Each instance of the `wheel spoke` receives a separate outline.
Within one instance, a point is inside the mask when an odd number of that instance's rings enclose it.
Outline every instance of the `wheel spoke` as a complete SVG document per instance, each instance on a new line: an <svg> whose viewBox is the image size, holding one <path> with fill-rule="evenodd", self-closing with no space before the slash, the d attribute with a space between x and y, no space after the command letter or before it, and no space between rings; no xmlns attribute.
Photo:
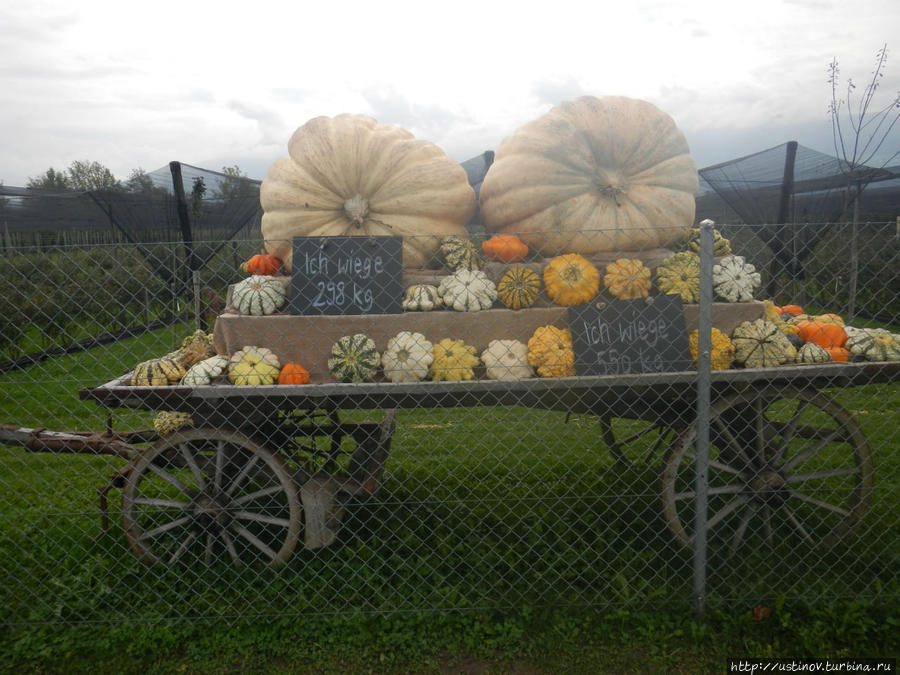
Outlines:
<svg viewBox="0 0 900 675"><path fill-rule="evenodd" d="M226 548L233 563L239 565L241 562L233 540L230 535L226 530L222 530L221 533L222 538L225 543Z"/></svg>
<svg viewBox="0 0 900 675"><path fill-rule="evenodd" d="M150 539L155 537L158 535L188 524L191 520L190 516L183 516L158 527L147 531L142 534L142 539Z"/></svg>
<svg viewBox="0 0 900 675"><path fill-rule="evenodd" d="M239 473L234 479L225 491L226 495L230 496L234 491L246 478L249 474L251 470L259 460L258 455L252 455L249 459Z"/></svg>
<svg viewBox="0 0 900 675"><path fill-rule="evenodd" d="M772 459L773 464L780 462L786 451L789 444L796 434L797 427L802 416L810 405L810 401L803 401L798 404L797 409L783 429L779 429L781 436L781 440Z"/></svg>
<svg viewBox="0 0 900 675"><path fill-rule="evenodd" d="M725 438L727 443L736 454L736 457L741 457L748 467L753 465L750 459L746 454L742 445L734 436L724 421L719 417L715 417L714 422L719 430Z"/></svg>
<svg viewBox="0 0 900 675"><path fill-rule="evenodd" d="M215 541L214 536L212 532L208 532L206 536L205 548L204 553L204 560L206 565L211 565L213 561L213 552Z"/></svg>
<svg viewBox="0 0 900 675"><path fill-rule="evenodd" d="M189 507L191 503L182 501L157 498L153 498L139 497L134 499L134 503L139 505L163 507L168 508L175 508L183 510Z"/></svg>
<svg viewBox="0 0 900 675"><path fill-rule="evenodd" d="M242 526L238 525L233 525L235 531L267 556L272 560L276 559L277 554L268 546L252 533Z"/></svg>
<svg viewBox="0 0 900 675"><path fill-rule="evenodd" d="M195 532L189 532L188 536L184 539L178 549L174 552L169 560L169 564L175 563L187 550L190 545L197 536Z"/></svg>
<svg viewBox="0 0 900 675"><path fill-rule="evenodd" d="M184 485L180 480L164 469L151 463L147 466L152 472L187 496L190 496L191 492L190 488Z"/></svg>
<svg viewBox="0 0 900 675"><path fill-rule="evenodd" d="M833 430L825 437L820 440L817 444L798 453L785 462L781 467L782 471L787 472L791 471L794 467L806 461L815 455L836 438L838 434L838 430Z"/></svg>
<svg viewBox="0 0 900 675"><path fill-rule="evenodd" d="M721 462L721 461L714 459L709 459L708 464L710 468L715 468L728 473L738 476L744 475L741 470ZM695 462L696 462L696 456L694 453L686 452L685 457Z"/></svg>
<svg viewBox="0 0 900 675"><path fill-rule="evenodd" d="M747 505L748 507L741 519L731 540L730 551L732 553L736 552L742 541L748 526L750 522L756 513L758 507L752 502Z"/></svg>
<svg viewBox="0 0 900 675"><path fill-rule="evenodd" d="M742 483L734 483L728 485L712 487L708 488L707 493L709 495L736 494L741 492L747 487ZM674 498L677 500L681 500L693 498L697 495L694 490L689 491L674 493Z"/></svg>
<svg viewBox="0 0 900 675"><path fill-rule="evenodd" d="M253 521L280 526L286 528L290 527L291 523L289 519L276 517L245 510L241 510L233 512L233 516L240 519Z"/></svg>
<svg viewBox="0 0 900 675"><path fill-rule="evenodd" d="M845 467L828 470L818 471L801 474L788 475L785 479L787 483L795 483L844 476L859 474L861 469L857 466Z"/></svg>
<svg viewBox="0 0 900 675"><path fill-rule="evenodd" d="M741 497L737 497L728 503L707 521L707 530L711 530L711 529L746 503L745 499Z"/></svg>
<svg viewBox="0 0 900 675"><path fill-rule="evenodd" d="M225 455L225 445L223 440L218 440L216 448L214 478L214 486L217 492L222 489L222 480L224 471Z"/></svg>
<svg viewBox="0 0 900 675"><path fill-rule="evenodd" d="M269 496L277 494L282 491L282 487L279 485L273 485L273 486L255 491L255 492L245 494L233 500L237 504L243 504L252 501L261 497Z"/></svg>
<svg viewBox="0 0 900 675"><path fill-rule="evenodd" d="M753 402L754 418L754 446L757 465L761 467L766 465L765 446L765 410L761 396L757 397Z"/></svg>
<svg viewBox="0 0 900 675"><path fill-rule="evenodd" d="M197 463L188 443L182 443L180 446L180 451L194 476L200 490L204 490L206 487L206 482L202 471Z"/></svg>
<svg viewBox="0 0 900 675"><path fill-rule="evenodd" d="M791 491L791 497L826 510L831 511L840 515L846 517L851 515L851 511L847 509L796 491Z"/></svg>
<svg viewBox="0 0 900 675"><path fill-rule="evenodd" d="M784 510L788 519L804 539L809 543L814 543L814 539L808 532L791 509L785 508Z"/></svg>

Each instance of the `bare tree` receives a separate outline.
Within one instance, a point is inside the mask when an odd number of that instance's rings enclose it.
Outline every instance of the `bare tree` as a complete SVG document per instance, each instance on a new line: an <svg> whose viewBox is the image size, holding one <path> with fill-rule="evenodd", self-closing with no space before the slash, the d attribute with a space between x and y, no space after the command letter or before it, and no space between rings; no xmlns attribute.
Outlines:
<svg viewBox="0 0 900 675"><path fill-rule="evenodd" d="M893 149L886 145L900 118L900 91L892 99L878 107L875 97L884 75L888 51L886 43L876 52L875 67L860 97L854 98L856 86L851 78L847 80L845 97L841 97L840 71L837 57L833 58L828 68L831 97L829 112L831 118L835 153L840 160L840 168L846 180L845 184L843 217L851 219L850 276L848 283L849 298L847 311L848 319L854 318L855 310L859 259L857 243L860 199L866 187L884 173L884 169L900 155L900 147Z"/></svg>
<svg viewBox="0 0 900 675"><path fill-rule="evenodd" d="M847 191L845 206L848 210L855 205L866 186L879 176L879 172L900 156L900 148L892 150L884 147L900 119L900 90L880 108L876 107L875 97L884 75L888 51L886 43L876 54L875 67L858 100L853 98L857 87L851 78L847 80L845 97L841 97L840 69L837 59L833 58L828 68L828 81L831 86L831 100L829 107L836 156L842 160L841 169L846 178ZM883 149L887 151L883 156Z"/></svg>

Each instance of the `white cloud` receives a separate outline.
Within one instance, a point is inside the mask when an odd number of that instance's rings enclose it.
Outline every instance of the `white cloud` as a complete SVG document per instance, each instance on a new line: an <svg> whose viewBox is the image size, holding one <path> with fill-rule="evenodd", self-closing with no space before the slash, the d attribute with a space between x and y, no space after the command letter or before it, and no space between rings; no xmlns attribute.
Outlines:
<svg viewBox="0 0 900 675"><path fill-rule="evenodd" d="M1 180L9 186L78 158L100 161L124 178L136 166L157 168L174 158L197 164L209 159L228 166L245 161L261 166L284 154L290 133L312 116L356 112L409 128L416 136L433 141L459 161L496 147L506 134L563 100L586 94L647 98L675 117L699 155L715 162L729 160L727 143L705 144L712 135L753 138L761 149L789 140L774 135L777 129L792 128L812 136L828 130L826 68L833 55L839 58L843 74L862 80L871 71L875 50L900 33L900 15L893 0L859 0L855 3L762 0L738 13L732 4L709 0L675 2L660 0L614 5L563 0L546 5L465 0L446 6L415 2L356 2L285 5L279 1L188 3L165 0L144 7L106 0L74 4L55 1L24 0L7 4L0 30L0 72ZM891 57L881 88L888 92L900 89L900 65Z"/></svg>

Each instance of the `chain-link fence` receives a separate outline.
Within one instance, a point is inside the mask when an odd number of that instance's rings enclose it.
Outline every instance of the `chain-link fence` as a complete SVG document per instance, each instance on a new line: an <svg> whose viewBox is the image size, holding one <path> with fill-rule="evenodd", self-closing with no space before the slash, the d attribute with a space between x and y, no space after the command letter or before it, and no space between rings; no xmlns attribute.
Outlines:
<svg viewBox="0 0 900 675"><path fill-rule="evenodd" d="M2 460L0 464L0 583L5 624L256 617L566 605L598 606L719 600L753 604L776 596L813 599L897 595L900 488L896 433L900 395L900 240L894 223L832 228L800 270L775 268L758 226L706 226L666 248L612 254L540 255L512 240L482 244L486 238L414 241L431 252L425 265L406 268L400 239L299 239L292 242L291 268L260 257L245 272L239 266L260 250L260 240L229 243L190 277L181 273L177 243L9 251L0 261Z"/></svg>

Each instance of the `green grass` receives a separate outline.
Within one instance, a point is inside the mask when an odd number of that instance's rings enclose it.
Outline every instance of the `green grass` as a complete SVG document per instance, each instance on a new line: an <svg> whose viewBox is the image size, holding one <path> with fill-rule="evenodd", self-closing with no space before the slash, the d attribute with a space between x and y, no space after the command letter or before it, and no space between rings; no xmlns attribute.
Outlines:
<svg viewBox="0 0 900 675"><path fill-rule="evenodd" d="M88 670L138 672L149 659L151 672L219 672L233 670L268 672L439 672L441 668L465 667L476 672L593 672L633 670L687 672L721 670L727 655L896 655L900 583L896 427L900 388L895 383L831 392L859 420L873 449L879 481L860 538L829 552L784 541L733 556L711 552L707 613L702 619L691 613L692 563L690 554L674 545L660 516L658 461L622 469L605 451L595 418L516 408L409 410L400 413L384 488L377 499L351 504L337 545L317 551L299 550L285 568L190 564L161 569L144 567L129 552L120 521L118 491L110 493L110 532L99 540L98 490L124 462L115 458L27 453L22 448L0 447L0 650L5 668L51 672ZM60 429L103 429L109 412L77 398L77 390L116 377L138 361L170 350L186 327L177 327L78 355L62 357L0 377L0 422ZM153 413L114 410L113 425L121 429L149 427ZM767 621L751 622L750 609L759 603L775 610ZM646 444L626 451L636 461L647 452ZM379 413L359 412L349 417L377 419Z"/></svg>

